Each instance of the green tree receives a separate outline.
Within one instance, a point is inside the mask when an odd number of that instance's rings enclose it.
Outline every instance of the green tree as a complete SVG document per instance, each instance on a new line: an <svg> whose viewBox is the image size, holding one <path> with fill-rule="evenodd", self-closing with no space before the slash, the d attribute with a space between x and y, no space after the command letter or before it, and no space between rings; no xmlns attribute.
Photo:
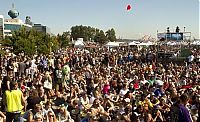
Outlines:
<svg viewBox="0 0 200 122"><path fill-rule="evenodd" d="M114 42L112 41L116 41L115 29L114 31L113 27L111 30L110 28L107 32L106 30L106 37L107 37L109 41Z"/></svg>
<svg viewBox="0 0 200 122"><path fill-rule="evenodd" d="M98 33L97 33L94 39L94 41L99 43L103 44L107 42L108 42L108 40L103 31L102 30Z"/></svg>
<svg viewBox="0 0 200 122"><path fill-rule="evenodd" d="M2 46L13 47L14 42L10 39L11 38L7 36L2 40L0 42Z"/></svg>
<svg viewBox="0 0 200 122"><path fill-rule="evenodd" d="M40 53L45 54L50 53L50 52L55 50L58 49L60 44L55 36L50 36L49 34L45 34L40 32L38 32L32 29L29 31L26 30L25 27L22 27L21 29L12 33L12 37L9 37L5 39L2 43L3 46L8 46L13 48L13 52L16 54L23 52L27 55L32 55L37 51L40 55Z"/></svg>
<svg viewBox="0 0 200 122"><path fill-rule="evenodd" d="M77 38L83 38L84 41L90 41L96 39L94 38L98 38L96 36L100 33L100 29L89 26L85 26L81 25L77 26L78 25L71 27L71 38L74 38L72 39L77 40Z"/></svg>
<svg viewBox="0 0 200 122"><path fill-rule="evenodd" d="M34 30L26 31L25 27L22 27L21 29L12 33L12 37L10 39L12 43L12 45L11 45L13 48L13 52L16 54L23 52L28 55L33 55L35 52L35 44L34 35L33 37Z"/></svg>
<svg viewBox="0 0 200 122"><path fill-rule="evenodd" d="M62 48L68 47L67 46L70 44L71 40L70 42L70 37L71 35L69 31L65 32L64 31L60 39L61 47Z"/></svg>

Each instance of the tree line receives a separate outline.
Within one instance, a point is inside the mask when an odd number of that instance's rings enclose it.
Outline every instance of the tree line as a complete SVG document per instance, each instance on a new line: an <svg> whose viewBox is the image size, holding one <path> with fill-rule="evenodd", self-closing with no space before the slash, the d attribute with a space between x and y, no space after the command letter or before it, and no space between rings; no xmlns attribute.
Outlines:
<svg viewBox="0 0 200 122"><path fill-rule="evenodd" d="M2 46L11 47L13 52L16 54L23 52L27 55L32 55L36 53L41 54L47 54L53 51L56 51L57 49L64 48L72 44L72 40L77 40L77 38L83 38L84 41L93 41L98 43L103 44L109 41L116 41L115 29L114 31L113 27L105 32L104 31L97 28L91 27L89 26L77 25L72 27L71 26L71 31L67 31L62 33L55 36L54 36L40 32L35 31L37 30L32 29L28 32L25 27L23 27L17 31L12 32L12 36L10 37L4 37L6 38L0 41L0 42Z"/></svg>
<svg viewBox="0 0 200 122"><path fill-rule="evenodd" d="M116 37L115 30L113 28L108 30L105 33L104 31L97 28L92 27L88 26L78 25L80 26L75 26L71 27L71 36L73 39L82 38L83 38L84 41L92 41L100 43L105 43L109 41L116 41Z"/></svg>

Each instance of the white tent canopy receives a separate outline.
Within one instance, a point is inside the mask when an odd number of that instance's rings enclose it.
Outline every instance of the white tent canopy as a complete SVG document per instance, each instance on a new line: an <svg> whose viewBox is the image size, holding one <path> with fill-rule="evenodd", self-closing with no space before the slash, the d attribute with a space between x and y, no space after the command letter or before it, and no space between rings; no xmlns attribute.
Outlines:
<svg viewBox="0 0 200 122"><path fill-rule="evenodd" d="M109 42L104 46L111 47L118 47L121 42Z"/></svg>
<svg viewBox="0 0 200 122"><path fill-rule="evenodd" d="M84 45L83 41L81 40L77 40L76 42L75 40L74 46L77 47L83 47Z"/></svg>
<svg viewBox="0 0 200 122"><path fill-rule="evenodd" d="M133 41L128 44L130 45L137 45L141 43L137 41Z"/></svg>
<svg viewBox="0 0 200 122"><path fill-rule="evenodd" d="M141 42L143 43L139 43L138 45L143 46L156 45L152 43L154 42Z"/></svg>

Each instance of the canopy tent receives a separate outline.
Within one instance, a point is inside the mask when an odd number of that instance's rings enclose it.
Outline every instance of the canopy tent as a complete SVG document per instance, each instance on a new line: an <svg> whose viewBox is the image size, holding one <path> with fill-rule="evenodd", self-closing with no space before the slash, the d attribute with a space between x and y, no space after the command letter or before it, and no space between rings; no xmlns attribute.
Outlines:
<svg viewBox="0 0 200 122"><path fill-rule="evenodd" d="M170 41L166 43L166 44L170 46L183 45L188 45L188 42L180 41L182 42L174 41Z"/></svg>
<svg viewBox="0 0 200 122"><path fill-rule="evenodd" d="M133 41L129 43L130 47L132 45L137 45L141 43L137 41Z"/></svg>
<svg viewBox="0 0 200 122"><path fill-rule="evenodd" d="M81 40L77 40L74 44L75 47L84 47L84 42Z"/></svg>
<svg viewBox="0 0 200 122"><path fill-rule="evenodd" d="M152 42L143 42L141 43L137 44L141 46L145 46L156 45Z"/></svg>
<svg viewBox="0 0 200 122"><path fill-rule="evenodd" d="M109 47L119 47L120 42L109 42L104 46Z"/></svg>

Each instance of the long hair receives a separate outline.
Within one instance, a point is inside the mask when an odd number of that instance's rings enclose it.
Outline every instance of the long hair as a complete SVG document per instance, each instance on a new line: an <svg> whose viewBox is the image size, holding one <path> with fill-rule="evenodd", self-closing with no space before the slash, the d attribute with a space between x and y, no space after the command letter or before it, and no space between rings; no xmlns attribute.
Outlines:
<svg viewBox="0 0 200 122"><path fill-rule="evenodd" d="M63 113L65 120L67 117L67 111L65 107L63 105L61 108L60 106L60 112L62 108L63 111Z"/></svg>

